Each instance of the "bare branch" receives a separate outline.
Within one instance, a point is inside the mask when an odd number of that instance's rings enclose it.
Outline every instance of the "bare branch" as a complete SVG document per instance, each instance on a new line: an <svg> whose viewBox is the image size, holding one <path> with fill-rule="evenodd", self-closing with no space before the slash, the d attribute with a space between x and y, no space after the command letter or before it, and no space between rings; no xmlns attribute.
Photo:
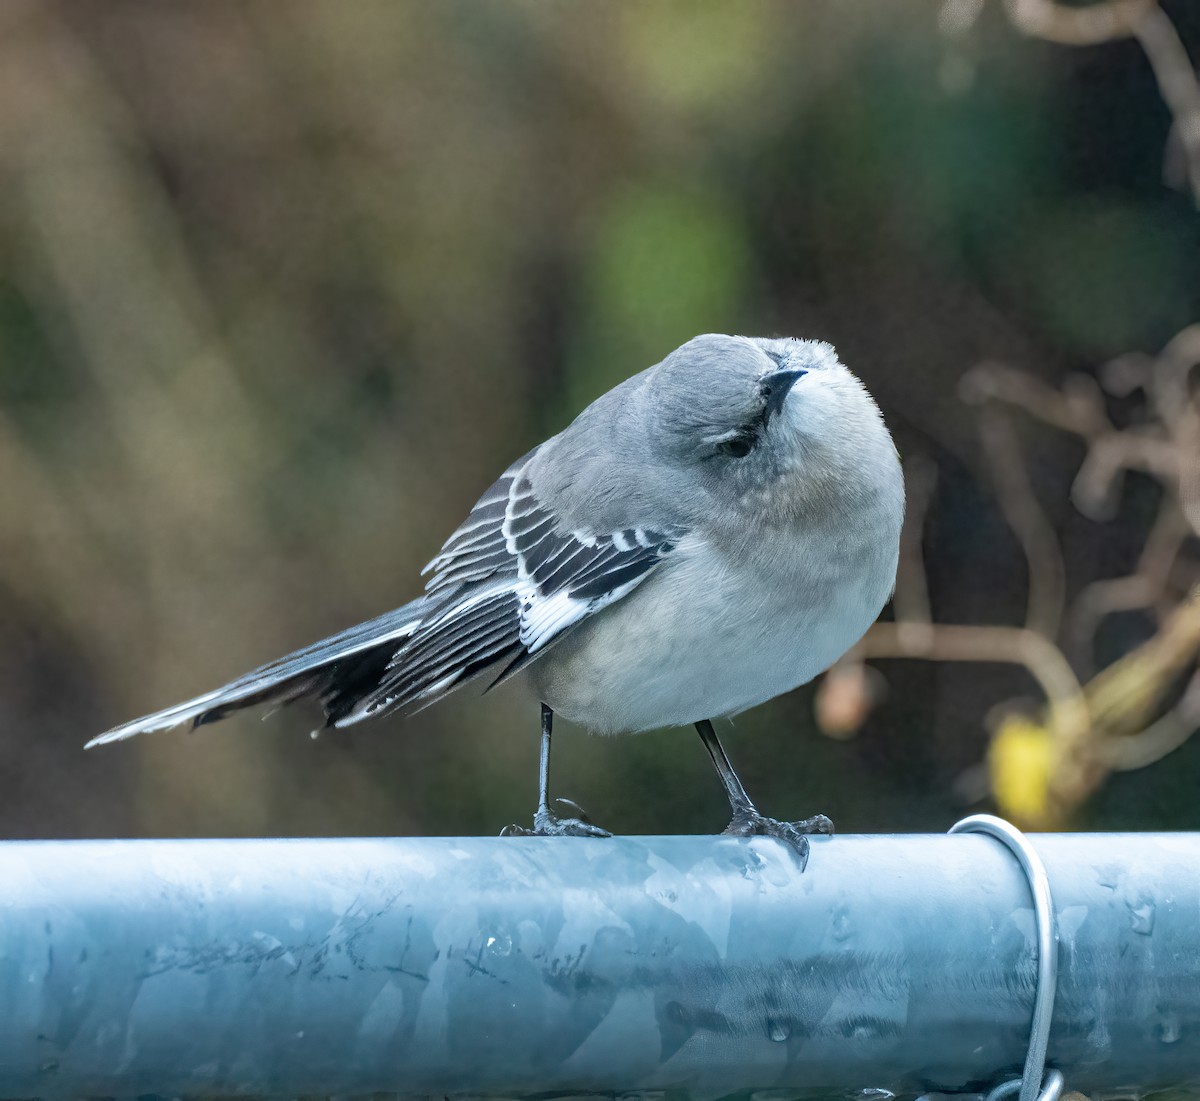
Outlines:
<svg viewBox="0 0 1200 1101"><path fill-rule="evenodd" d="M926 601L896 601L896 623L876 624L847 660L902 657L951 662L998 662L1022 666L1039 682L1048 704L1042 727L1053 743L1052 760L1043 798L1043 826L1061 821L1115 769L1140 767L1167 754L1200 726L1200 689L1194 682L1180 703L1163 716L1162 703L1179 676L1200 661L1200 588L1194 563L1181 575L1182 551L1200 516L1200 398L1192 394L1191 373L1200 361L1200 325L1179 333L1157 357L1124 356L1101 369L1106 390L1128 397L1140 389L1146 394L1148 421L1120 430L1108 415L1104 394L1093 378L1072 374L1058 390L1015 368L988 362L968 372L962 383L963 400L983 405L980 426L984 449L995 476L1000 507L1021 542L1031 572L1027 627L931 624ZM1082 685L1055 640L1061 629L1065 570L1055 535L1028 484L1020 446L1004 408L1020 409L1033 419L1081 438L1087 450L1071 491L1075 505L1086 515L1101 517L1113 510L1123 473L1137 469L1160 482L1165 490L1133 574L1086 585L1072 607L1066 644L1086 670L1094 660L1092 645L1098 625L1113 611L1146 607L1158 620L1157 634ZM919 498L906 539L906 589L925 580L918 553L925 500ZM1193 591L1187 601L1177 602L1181 582Z"/></svg>
<svg viewBox="0 0 1200 1101"><path fill-rule="evenodd" d="M1183 745L1200 727L1200 671L1192 679L1178 705L1138 734L1121 738L1106 739L1098 743L1097 752L1104 765L1112 771L1131 771L1149 766Z"/></svg>
<svg viewBox="0 0 1200 1101"><path fill-rule="evenodd" d="M981 404L989 400L999 401L1020 409L1038 421L1080 436L1087 440L1112 430L1101 395L1093 388L1077 384L1060 391L1017 369L995 362L985 362L966 372L960 384L960 396L970 404Z"/></svg>
<svg viewBox="0 0 1200 1101"><path fill-rule="evenodd" d="M1094 668L1093 640L1100 625L1106 617L1114 612L1147 609L1161 622L1168 610L1165 598L1173 566L1184 543L1187 527L1175 503L1167 499L1163 504L1147 537L1135 574L1093 582L1082 589L1074 601L1067 632L1067 646L1078 667L1090 671Z"/></svg>
<svg viewBox="0 0 1200 1101"><path fill-rule="evenodd" d="M1058 632L1063 614L1065 597L1065 568L1054 529L1045 516L1029 483L1018 439L1006 415L995 407L985 407L980 420L981 439L991 467L1001 511L1022 546L1028 566L1028 587L1025 626L1051 640Z"/></svg>
<svg viewBox="0 0 1200 1101"><path fill-rule="evenodd" d="M1134 32L1154 72L1160 94L1173 115L1173 134L1179 141L1194 201L1200 208L1200 88L1183 44L1172 21L1157 4L1153 4L1135 26Z"/></svg>
<svg viewBox="0 0 1200 1101"><path fill-rule="evenodd" d="M1194 533L1200 536L1200 399L1191 393L1191 373L1200 363L1200 325L1191 325L1180 332L1169 342L1155 362L1151 384L1151 390L1155 408L1175 446L1178 457L1177 472L1180 506Z"/></svg>
<svg viewBox="0 0 1200 1101"><path fill-rule="evenodd" d="M989 662L1023 666L1038 683L1048 701L1056 730L1087 731L1089 720L1082 688L1060 650L1041 635L1029 629L999 626L967 626L963 625L878 623L868 632L855 651L858 658L904 658L951 662Z"/></svg>
<svg viewBox="0 0 1200 1101"><path fill-rule="evenodd" d="M1026 35L1068 46L1086 46L1133 37L1140 45L1154 73L1160 94L1173 118L1172 134L1178 141L1194 202L1200 208L1200 87L1185 48L1172 21L1155 0L1113 0L1076 7L1063 5L1049 0L1006 0L1005 7L1013 26ZM945 33L958 26L947 14L953 5L947 4L938 20Z"/></svg>
<svg viewBox="0 0 1200 1101"><path fill-rule="evenodd" d="M1109 0L1080 7L1067 7L1049 0L1006 0L1006 9L1014 26L1026 35L1065 45L1078 46L1094 45L1135 35L1139 25L1151 10L1158 8L1154 0Z"/></svg>

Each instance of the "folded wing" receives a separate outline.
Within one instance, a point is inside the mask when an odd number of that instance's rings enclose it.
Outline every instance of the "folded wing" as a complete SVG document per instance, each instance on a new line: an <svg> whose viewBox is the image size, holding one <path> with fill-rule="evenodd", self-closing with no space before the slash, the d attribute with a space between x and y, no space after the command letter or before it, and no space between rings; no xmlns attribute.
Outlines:
<svg viewBox="0 0 1200 1101"><path fill-rule="evenodd" d="M438 602L438 614L430 614L396 654L376 689L339 723L346 724L385 710L426 706L484 670L500 669L495 684L524 667L576 624L632 591L673 549L684 533L681 529L653 530L637 527L602 533L564 528L550 506L538 499L527 474L532 453L512 465L478 502L472 512L423 572L431 574L425 599Z"/></svg>

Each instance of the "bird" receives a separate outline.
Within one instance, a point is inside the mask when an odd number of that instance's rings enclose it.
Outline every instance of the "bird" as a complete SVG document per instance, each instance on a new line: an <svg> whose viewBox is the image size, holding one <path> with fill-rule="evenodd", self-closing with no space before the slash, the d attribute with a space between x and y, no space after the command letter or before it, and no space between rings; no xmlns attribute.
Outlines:
<svg viewBox="0 0 1200 1101"><path fill-rule="evenodd" d="M713 720L733 716L811 681L854 646L882 611L894 588L904 507L903 479L897 450L876 402L828 343L819 340L704 334L592 401L566 428L509 465L425 567L425 592L401 607L260 667L206 694L113 728L89 741L87 748L185 724L194 729L251 706L315 699L331 728L394 712L412 713L485 676L486 688L521 680L540 704L539 795L532 828L510 825L504 834L609 837L568 799L550 800L549 762L555 715L603 735L694 725L715 766L731 808L728 835L778 837L806 863L809 834L833 832L826 815L784 822L763 815L747 794L715 732Z"/></svg>

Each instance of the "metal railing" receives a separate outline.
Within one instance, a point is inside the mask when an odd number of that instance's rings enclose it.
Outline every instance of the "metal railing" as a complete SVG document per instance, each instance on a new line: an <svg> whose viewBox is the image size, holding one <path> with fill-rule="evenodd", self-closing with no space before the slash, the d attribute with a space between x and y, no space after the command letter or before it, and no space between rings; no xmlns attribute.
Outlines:
<svg viewBox="0 0 1200 1101"><path fill-rule="evenodd" d="M814 838L807 872L779 842L709 837L22 842L0 844L0 1097L364 1095L374 1093L523 1097L675 1091L705 1097L773 1091L768 1097L979 1092L1020 1073L1029 1041L1038 951L1029 885L1014 856L989 837L963 834ZM1200 1083L1200 834L1032 836L1053 890L1059 933L1058 981L1047 1057L1072 1089L1092 1092L1186 1086Z"/></svg>

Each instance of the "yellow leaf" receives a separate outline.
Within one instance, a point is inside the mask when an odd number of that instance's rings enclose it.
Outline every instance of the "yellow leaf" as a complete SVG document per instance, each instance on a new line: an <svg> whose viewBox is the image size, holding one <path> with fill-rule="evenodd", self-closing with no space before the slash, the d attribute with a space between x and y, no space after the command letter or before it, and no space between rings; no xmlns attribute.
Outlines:
<svg viewBox="0 0 1200 1101"><path fill-rule="evenodd" d="M1001 814L1019 825L1038 826L1048 819L1048 789L1052 766L1053 746L1050 732L1031 717L1020 715L1011 715L1003 720L993 737L988 753L988 764L992 792Z"/></svg>

